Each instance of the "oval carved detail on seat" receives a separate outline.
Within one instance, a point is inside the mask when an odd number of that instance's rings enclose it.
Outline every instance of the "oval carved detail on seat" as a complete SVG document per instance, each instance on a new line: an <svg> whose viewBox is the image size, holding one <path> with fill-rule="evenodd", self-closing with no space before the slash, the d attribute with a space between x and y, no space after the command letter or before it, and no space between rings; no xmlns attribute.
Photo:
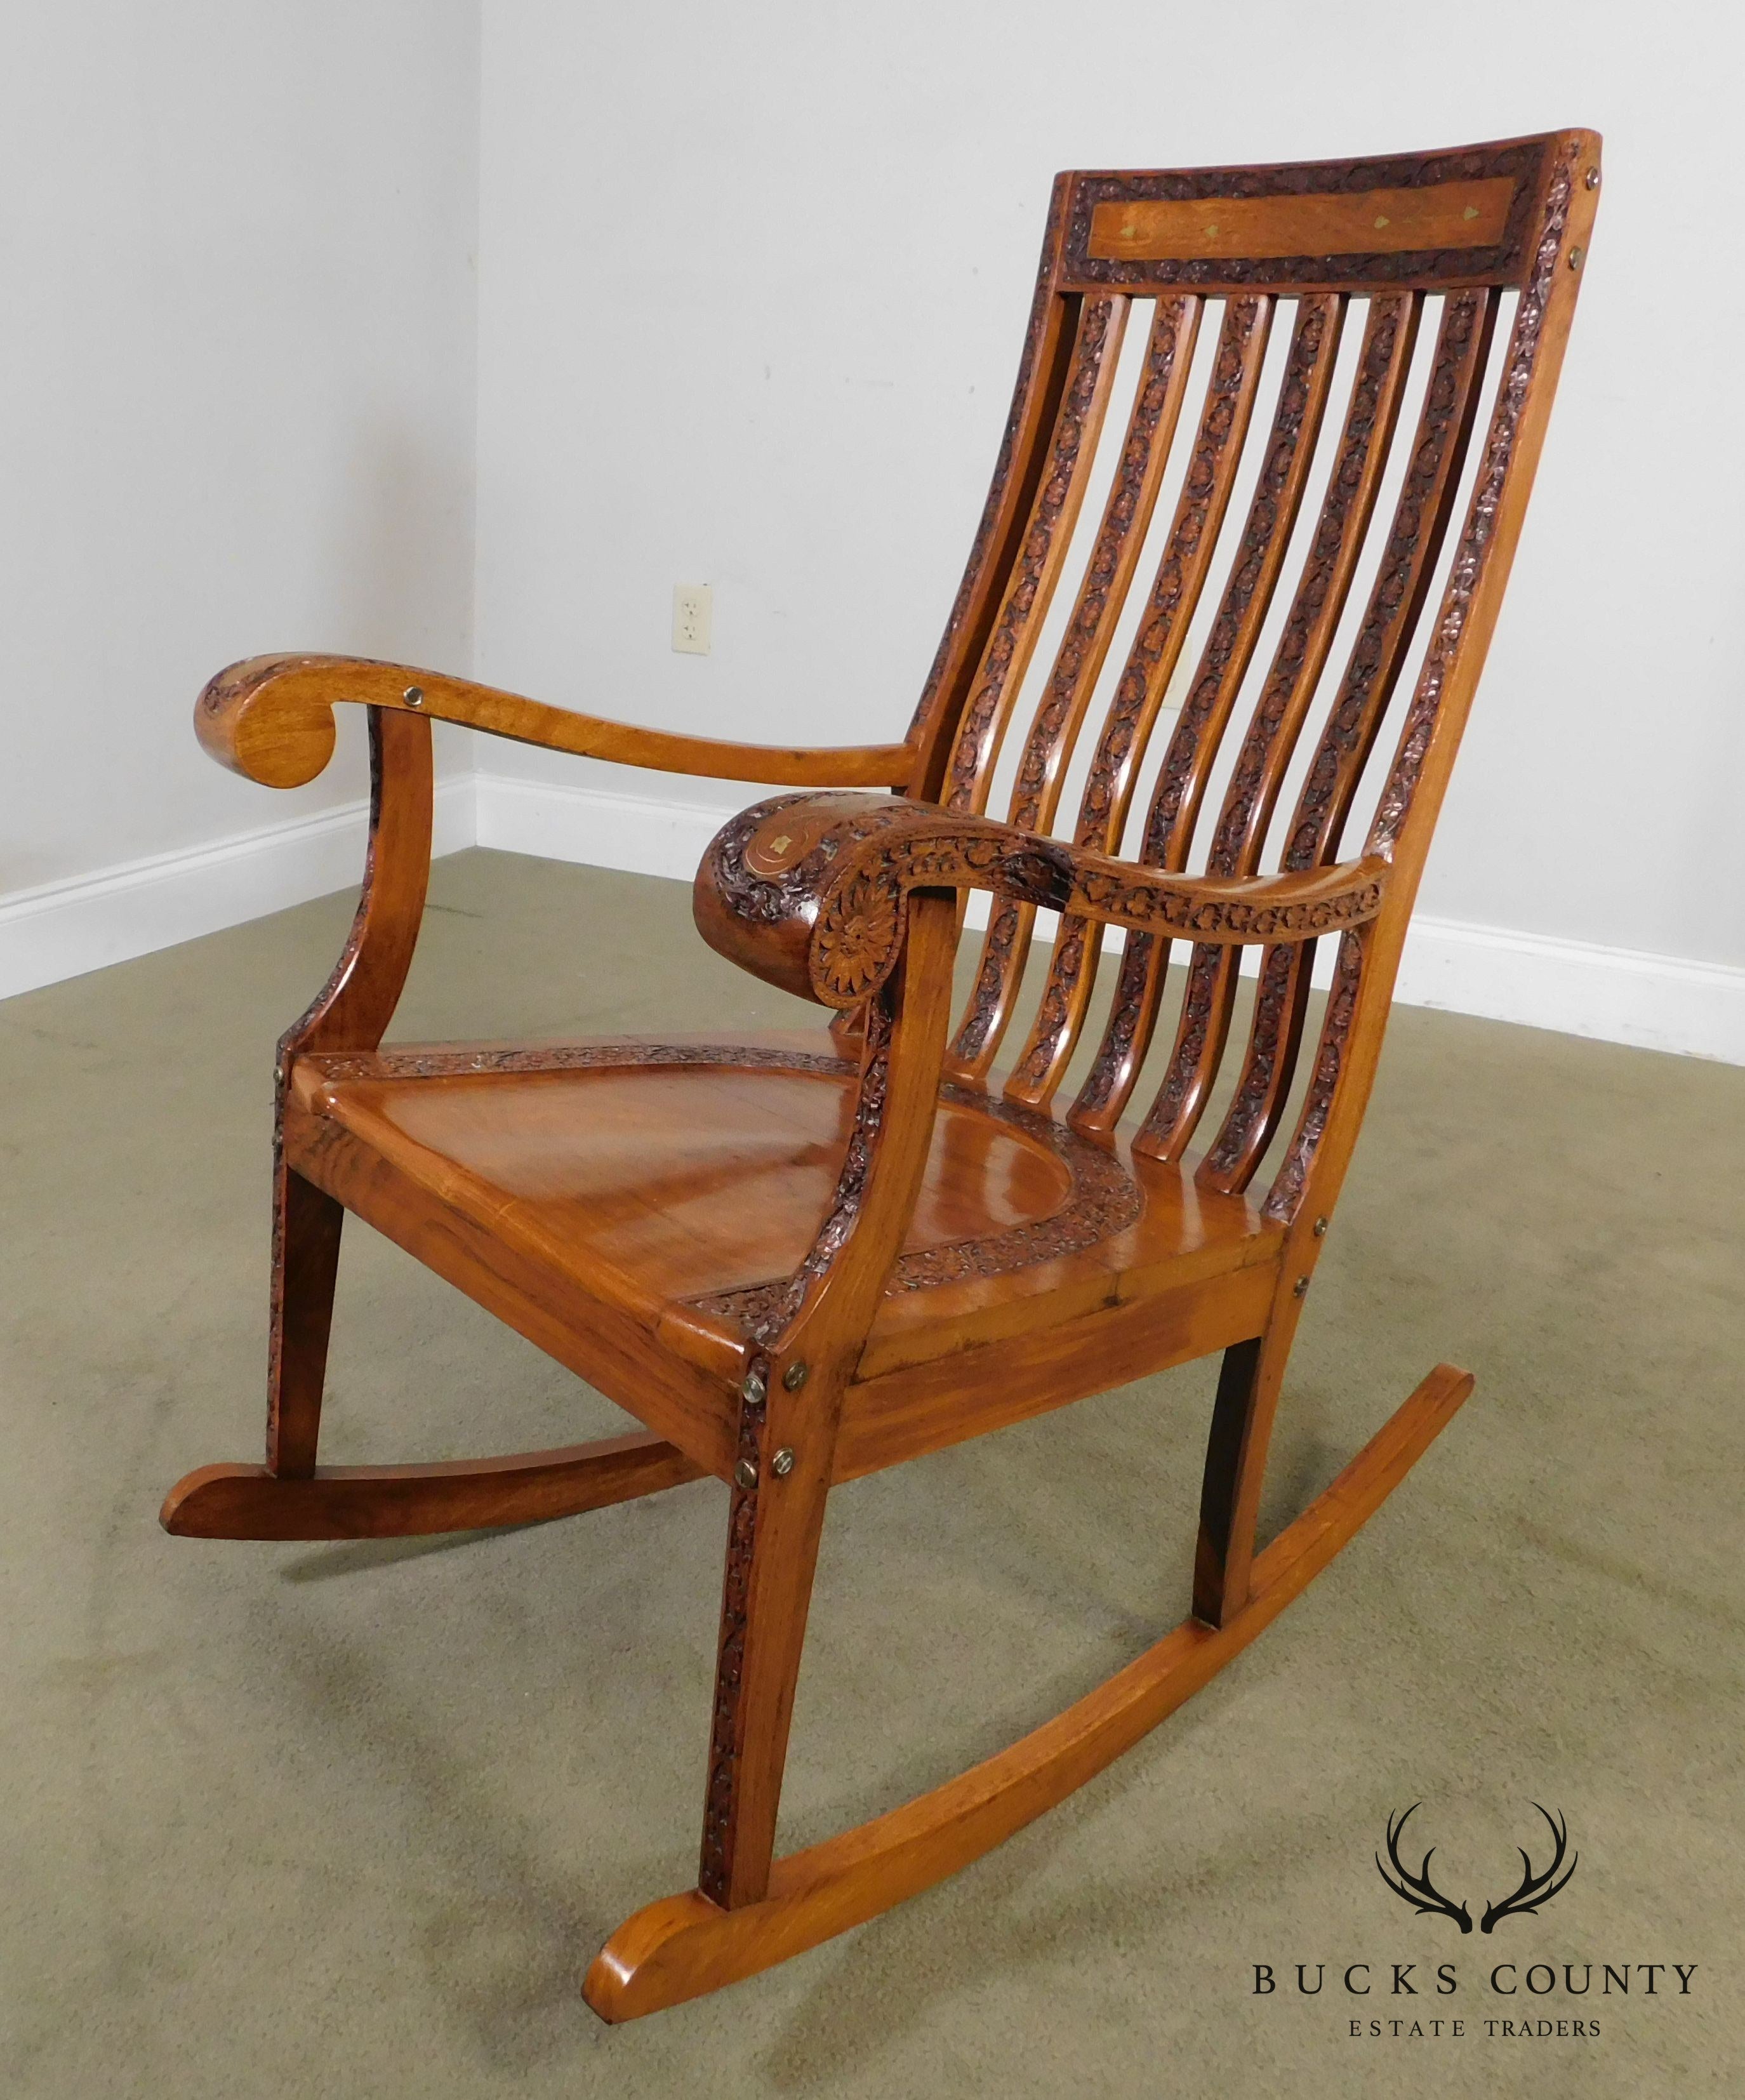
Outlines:
<svg viewBox="0 0 1745 2100"><path fill-rule="evenodd" d="M960 1110L1050 1153L1064 1166L1069 1178L1069 1198L1060 1208L1042 1217L1020 1221L1003 1229L903 1252L897 1260L887 1295L919 1290L976 1277L994 1277L1080 1251L1112 1237L1135 1222L1144 1207L1141 1190L1113 1154L1084 1140L1047 1115L949 1082L941 1088L941 1107ZM700 1296L690 1301L697 1309L750 1326L785 1288L786 1278L772 1278L765 1283ZM815 1068L853 1076L853 1067L844 1061L819 1057Z"/></svg>
<svg viewBox="0 0 1745 2100"><path fill-rule="evenodd" d="M1093 1246L1136 1222L1144 1205L1140 1189L1116 1156L1047 1115L949 1082L941 1088L942 1141L954 1151L972 1141L979 1125L1011 1156L1010 1169L998 1176L993 1207L1011 1220L992 1230L907 1250L900 1256L888 1287L891 1293L905 1293L1032 1266ZM597 1042L557 1044L453 1046L311 1059L328 1083L458 1079L621 1070L722 1066L751 1072L794 1072L843 1082L845 1112L851 1106L856 1064L829 1053L778 1045L738 1045L719 1043ZM744 1323L754 1320L787 1285L785 1276L691 1297L696 1308Z"/></svg>

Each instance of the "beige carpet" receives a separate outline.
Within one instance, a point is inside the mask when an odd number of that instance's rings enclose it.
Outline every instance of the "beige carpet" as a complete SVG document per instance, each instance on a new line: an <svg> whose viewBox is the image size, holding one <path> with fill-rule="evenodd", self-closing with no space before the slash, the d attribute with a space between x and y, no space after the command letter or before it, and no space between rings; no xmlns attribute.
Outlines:
<svg viewBox="0 0 1745 2100"><path fill-rule="evenodd" d="M1412 1009L1397 1013L1372 1116L1306 1318L1281 1423L1267 1523L1287 1517L1439 1358L1475 1370L1478 1393L1405 1486L1315 1588L1208 1691L1103 1777L989 1859L885 1919L715 1999L610 2032L579 2001L579 1970L623 1915L694 1876L725 1498L710 1483L547 1528L438 1542L253 1547L170 1541L155 1523L163 1489L192 1464L258 1453L262 1377L271 1042L325 973L350 911L340 898L0 1005L5 1650L0 1692L0 2092L11 2100L740 2094L1682 2094L1745 2090L1740 1756L1745 1072ZM1196 1366L855 1485L833 1502L796 1723L783 1841L802 1843L904 1798L1038 1723L1180 1616L1210 1374ZM475 852L443 862L400 1035L729 1026L796 1012L700 946L682 886ZM575 1440L624 1418L384 1242L354 1227L343 1265L324 1455L335 1461L447 1455ZM1439 1883L1481 1900L1513 1885L1518 1842L1545 1855L1535 1800L1567 1815L1580 1868L1547 1911L1467 1936L1389 1895L1372 1864L1390 1811L1417 1799ZM1558 1965L1554 1994L1493 1996L1496 1963ZM1352 2037L1351 2020L1417 2018L1444 2031ZM1373 1992L1348 1996L1340 1978L1364 1962ZM1421 1996L1388 1995L1396 1961Z"/></svg>

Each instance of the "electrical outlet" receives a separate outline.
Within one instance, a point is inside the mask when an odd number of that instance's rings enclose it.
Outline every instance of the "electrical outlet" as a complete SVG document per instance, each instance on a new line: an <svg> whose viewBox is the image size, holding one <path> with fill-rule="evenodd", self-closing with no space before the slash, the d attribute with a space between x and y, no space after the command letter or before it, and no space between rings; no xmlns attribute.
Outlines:
<svg viewBox="0 0 1745 2100"><path fill-rule="evenodd" d="M676 585L673 593L672 647L676 652L707 655L712 651L712 586Z"/></svg>

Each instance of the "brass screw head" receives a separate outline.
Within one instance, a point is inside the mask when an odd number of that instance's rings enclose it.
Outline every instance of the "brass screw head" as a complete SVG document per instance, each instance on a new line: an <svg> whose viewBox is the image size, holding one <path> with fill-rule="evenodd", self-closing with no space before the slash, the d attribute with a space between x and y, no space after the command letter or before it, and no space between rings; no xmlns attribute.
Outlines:
<svg viewBox="0 0 1745 2100"><path fill-rule="evenodd" d="M741 1458L736 1466L734 1475L734 1482L743 1490L750 1491L757 1485L758 1473L756 1463L749 1458Z"/></svg>
<svg viewBox="0 0 1745 2100"><path fill-rule="evenodd" d="M809 1374L809 1366L803 1361L796 1360L789 1365L784 1374L782 1382L784 1388L791 1392L799 1389L805 1382Z"/></svg>
<svg viewBox="0 0 1745 2100"><path fill-rule="evenodd" d="M1328 1230L1329 1221L1326 1216L1321 1216L1315 1221L1313 1228L1314 1236L1318 1239L1324 1237Z"/></svg>
<svg viewBox="0 0 1745 2100"><path fill-rule="evenodd" d="M745 1374L740 1390L743 1400L754 1405L761 1403L765 1398L767 1388L765 1378L761 1371L755 1369Z"/></svg>
<svg viewBox="0 0 1745 2100"><path fill-rule="evenodd" d="M1306 1295L1310 1286L1310 1278L1305 1275L1298 1278L1293 1287L1293 1295L1299 1299Z"/></svg>
<svg viewBox="0 0 1745 2100"><path fill-rule="evenodd" d="M1571 249L1568 258L1568 266L1572 271L1580 271L1584 259L1584 251L1581 246L1576 246Z"/></svg>
<svg viewBox="0 0 1745 2100"><path fill-rule="evenodd" d="M405 688L403 697L408 708L417 708L423 704L425 695L422 688L415 685Z"/></svg>
<svg viewBox="0 0 1745 2100"><path fill-rule="evenodd" d="M1586 172L1584 181L1586 188L1590 191L1595 189L1600 185L1601 174L1598 166L1592 166Z"/></svg>
<svg viewBox="0 0 1745 2100"><path fill-rule="evenodd" d="M795 1462L795 1454L791 1448L782 1447L776 1451L772 1460L773 1471L778 1477L786 1478L793 1470Z"/></svg>

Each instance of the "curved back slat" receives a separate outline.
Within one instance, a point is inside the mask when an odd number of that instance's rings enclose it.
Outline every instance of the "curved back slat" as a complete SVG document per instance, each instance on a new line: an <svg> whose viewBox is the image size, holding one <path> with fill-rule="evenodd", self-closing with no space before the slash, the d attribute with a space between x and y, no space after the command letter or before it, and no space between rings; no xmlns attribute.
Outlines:
<svg viewBox="0 0 1745 2100"><path fill-rule="evenodd" d="M1425 401L1381 564L1338 693L1298 797L1281 862L1285 868L1305 868L1336 858L1342 827L1419 621L1450 519L1477 410L1498 302L1493 290L1472 290L1450 298L1445 308ZM1293 1076L1294 1048L1307 995L1313 948L1299 945L1278 962L1270 951L1262 960L1262 986L1234 1102L1203 1163L1203 1178L1215 1187L1239 1188L1263 1154ZM1148 1149L1157 1142L1150 1125L1166 1132L1168 1110L1163 1096L1147 1127Z"/></svg>
<svg viewBox="0 0 1745 2100"><path fill-rule="evenodd" d="M1355 382L1324 498L1289 616L1231 778L1208 860L1212 871L1232 875L1254 872L1271 810L1342 615L1386 467L1416 338L1423 295L1407 292L1372 301ZM1192 1136L1222 1057L1237 987L1238 954L1210 956L1201 947L1190 964L1190 983L1165 1081L1135 1145L1153 1157L1178 1158Z"/></svg>
<svg viewBox="0 0 1745 2100"><path fill-rule="evenodd" d="M1198 324L1200 301L1179 296L1157 302L1125 439L1095 547L1049 680L1025 742L1008 813L1011 823L1027 830L1047 830L1053 822L1070 756L1109 648L1155 508L1186 391ZM1034 916L1033 907L1000 901L985 937L974 993L950 1054L954 1077L979 1079L990 1065L1010 1017L1012 996L1023 973Z"/></svg>
<svg viewBox="0 0 1745 2100"><path fill-rule="evenodd" d="M1199 812L1223 735L1259 640L1302 500L1327 401L1342 324L1344 302L1333 294L1300 301L1296 330L1249 509L1218 611L1165 756L1149 807L1139 857L1143 864L1176 870L1187 865ZM1119 1119L1146 1053L1156 1021L1170 943L1143 934L1130 940L1123 953L1112 1012L1097 1056L1069 1118L1082 1133L1110 1130Z"/></svg>
<svg viewBox="0 0 1745 2100"><path fill-rule="evenodd" d="M1196 434L1166 545L1092 760L1075 827L1075 843L1099 852L1117 850L1148 740L1178 665L1211 564L1236 477L1260 378L1271 317L1270 301L1234 301L1226 308ZM1062 923L1038 1017L1007 1092L1035 1105L1051 1096L1073 1050L1091 990L1099 949L1086 920L1069 915Z"/></svg>
<svg viewBox="0 0 1745 2100"><path fill-rule="evenodd" d="M954 741L942 801L955 811L979 814L985 808L1001 741L1064 564L1095 458L1096 443L1107 408L1130 302L1104 296L1085 300L1079 315L1069 380L1050 438L1048 470L1035 496L1022 548L1007 586Z"/></svg>

